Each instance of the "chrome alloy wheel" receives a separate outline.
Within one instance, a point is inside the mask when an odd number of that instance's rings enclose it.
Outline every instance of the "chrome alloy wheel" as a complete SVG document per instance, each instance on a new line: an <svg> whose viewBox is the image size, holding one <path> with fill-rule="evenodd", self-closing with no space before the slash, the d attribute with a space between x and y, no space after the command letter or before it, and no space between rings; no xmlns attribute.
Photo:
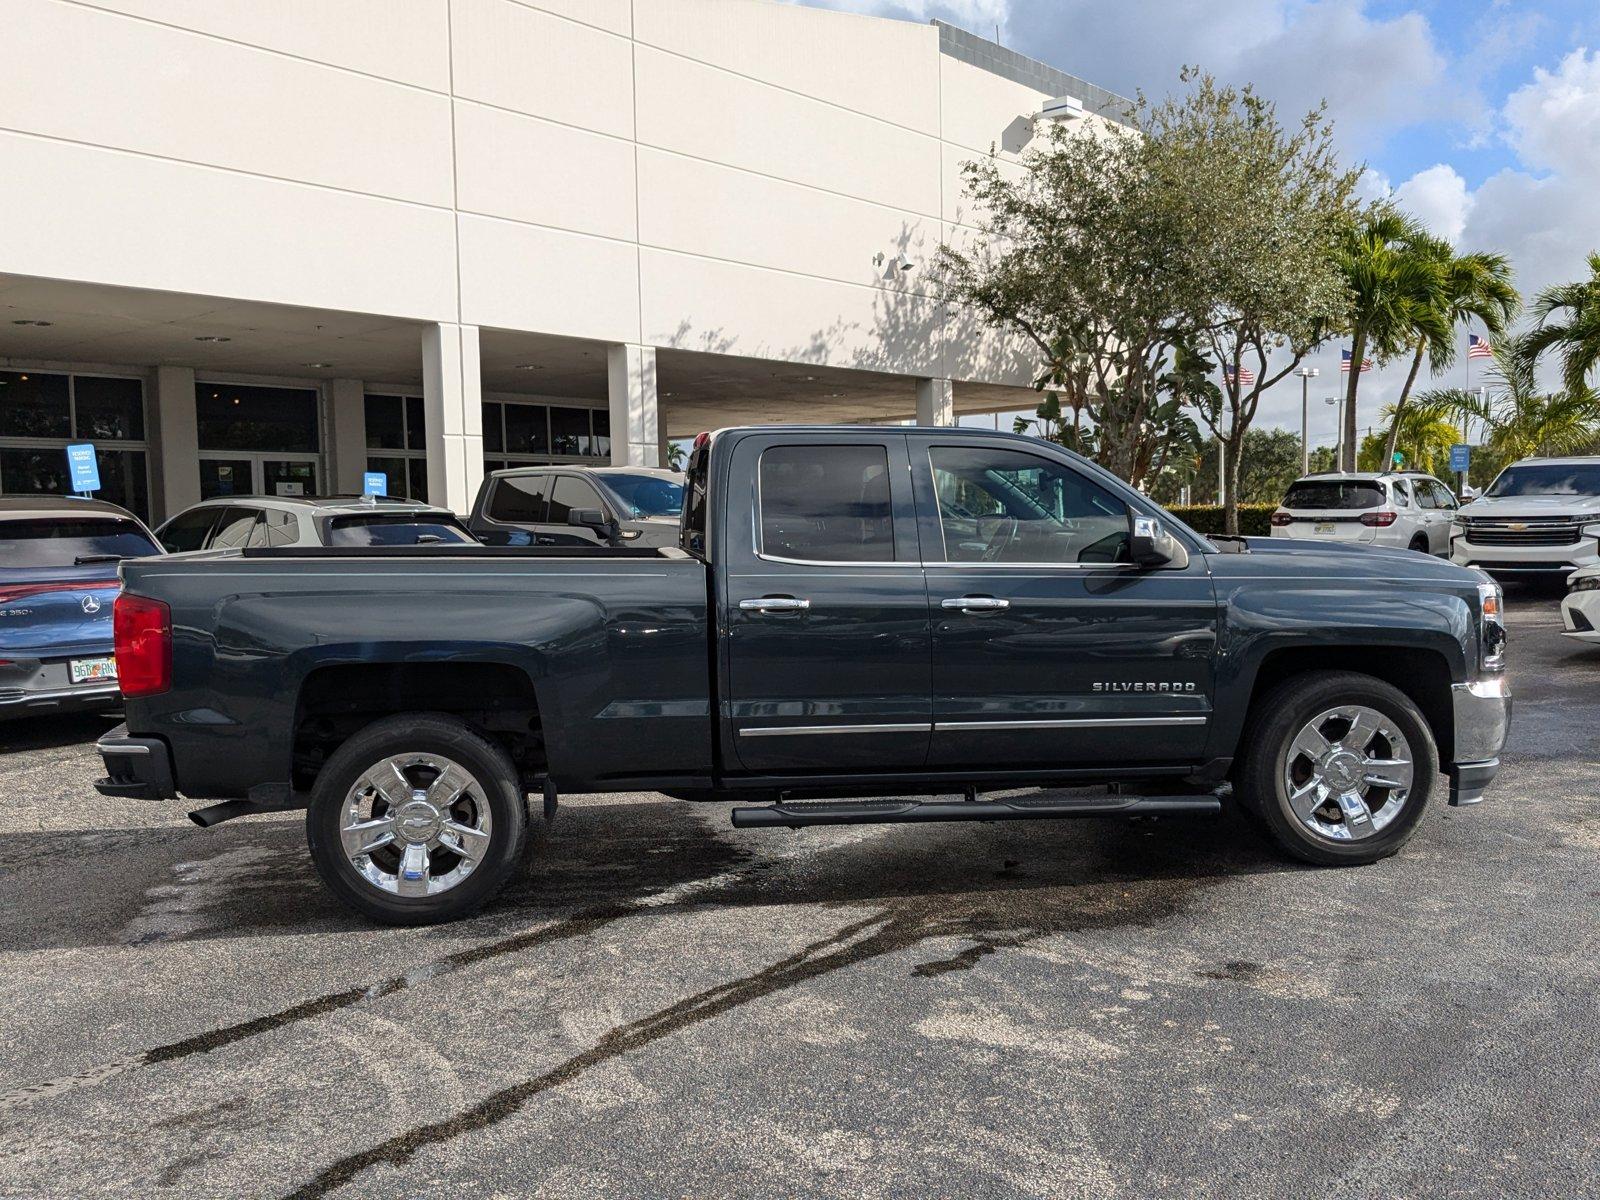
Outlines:
<svg viewBox="0 0 1600 1200"><path fill-rule="evenodd" d="M493 831L492 816L484 791L472 774L453 760L431 753L406 753L383 758L362 774L348 792L341 812L340 839L345 856L358 873L377 889L403 897L431 897L456 887L471 874L489 851Z"/></svg>
<svg viewBox="0 0 1600 1200"><path fill-rule="evenodd" d="M1411 746L1392 720L1375 709L1358 704L1325 710L1307 722L1293 740L1285 760L1283 784L1290 809L1304 826L1319 836L1336 841L1356 841L1372 837L1389 825L1404 809L1412 787L1415 768Z"/></svg>

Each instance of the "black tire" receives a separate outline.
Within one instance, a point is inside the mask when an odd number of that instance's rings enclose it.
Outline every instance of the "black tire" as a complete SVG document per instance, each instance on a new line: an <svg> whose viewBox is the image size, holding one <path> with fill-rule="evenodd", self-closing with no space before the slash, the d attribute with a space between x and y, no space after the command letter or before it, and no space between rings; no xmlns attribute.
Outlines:
<svg viewBox="0 0 1600 1200"><path fill-rule="evenodd" d="M373 920L390 925L422 925L454 920L474 912L495 896L523 864L527 851L529 822L519 773L504 749L475 732L461 720L444 714L412 713L385 718L365 727L340 746L321 771L313 789L306 820L308 847L320 877L342 904ZM386 891L363 875L345 853L341 841L341 821L347 796L370 768L389 757L414 753L437 755L455 762L477 781L466 802L486 804L491 823L487 845L466 877L436 895L405 896Z"/></svg>
<svg viewBox="0 0 1600 1200"><path fill-rule="evenodd" d="M1424 554L1431 554L1427 537L1423 534L1418 534L1411 539L1408 549L1412 551Z"/></svg>
<svg viewBox="0 0 1600 1200"><path fill-rule="evenodd" d="M1432 730L1414 703L1398 689L1376 677L1352 672L1316 671L1292 677L1256 700L1243 737L1241 761L1235 777L1240 802L1286 853L1303 861L1326 866L1364 865L1396 853L1415 832L1437 787L1439 756ZM1329 709L1357 705L1372 709L1388 720L1409 745L1413 770L1410 790L1383 828L1360 840L1340 841L1311 830L1290 808L1285 778L1286 766L1293 741L1309 723ZM1386 802L1392 794L1379 792Z"/></svg>

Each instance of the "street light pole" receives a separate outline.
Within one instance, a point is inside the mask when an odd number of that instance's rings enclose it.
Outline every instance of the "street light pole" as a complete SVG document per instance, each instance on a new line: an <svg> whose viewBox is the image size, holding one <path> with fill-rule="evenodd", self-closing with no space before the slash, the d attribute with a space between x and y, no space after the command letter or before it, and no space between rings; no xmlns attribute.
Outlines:
<svg viewBox="0 0 1600 1200"><path fill-rule="evenodd" d="M1302 476L1309 474L1308 411L1308 390L1309 380L1319 376L1319 368L1301 366L1294 373L1302 379L1302 430L1301 434L1302 454Z"/></svg>
<svg viewBox="0 0 1600 1200"><path fill-rule="evenodd" d="M1343 432L1343 422L1342 417L1344 400L1342 396L1335 395L1325 397L1325 403L1334 406L1336 417L1335 462L1335 470L1342 470Z"/></svg>

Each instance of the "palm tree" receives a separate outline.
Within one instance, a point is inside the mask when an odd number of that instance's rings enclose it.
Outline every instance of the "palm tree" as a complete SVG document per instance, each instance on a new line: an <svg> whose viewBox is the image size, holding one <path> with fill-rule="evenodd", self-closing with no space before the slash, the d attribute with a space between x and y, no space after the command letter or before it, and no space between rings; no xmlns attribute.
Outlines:
<svg viewBox="0 0 1600 1200"><path fill-rule="evenodd" d="M1413 358L1408 376L1396 404L1390 409L1391 421L1383 460L1385 467L1392 462L1403 425L1395 417L1403 415L1425 354L1435 375L1452 365L1456 350L1455 328L1475 318L1481 322L1492 339L1501 339L1520 308L1520 296L1511 281L1512 271L1505 255L1485 253L1456 255L1447 242L1427 235L1414 244L1414 252L1433 263L1442 280L1441 304L1430 304L1416 313Z"/></svg>
<svg viewBox="0 0 1600 1200"><path fill-rule="evenodd" d="M1437 408L1418 403L1401 409L1398 404L1385 407L1380 414L1390 422L1381 457L1373 454L1369 463L1363 455L1362 468L1384 471L1393 469L1395 451L1399 448L1409 469L1423 470L1436 475L1446 474L1451 447L1459 441L1459 429Z"/></svg>
<svg viewBox="0 0 1600 1200"><path fill-rule="evenodd" d="M1357 455L1357 396L1361 365L1369 351L1382 362L1411 347L1418 327L1430 323L1430 332L1437 335L1443 303L1443 278L1435 260L1418 249L1429 238L1419 223L1387 205L1374 205L1363 216L1335 255L1351 296L1347 325L1353 341L1344 410L1344 469L1354 469Z"/></svg>
<svg viewBox="0 0 1600 1200"><path fill-rule="evenodd" d="M1587 281L1548 287L1538 293L1532 308L1538 323L1523 342L1523 351L1534 362L1548 350L1556 350L1561 356L1563 382L1568 391L1576 393L1585 388L1591 375L1600 369L1600 252L1592 252L1586 257L1590 275ZM1564 322L1550 320L1558 313L1566 314Z"/></svg>
<svg viewBox="0 0 1600 1200"><path fill-rule="evenodd" d="M1529 352L1526 343L1529 335L1504 339L1494 346L1494 367L1487 373L1488 387L1484 395L1459 389L1433 390L1419 397L1414 407L1418 420L1423 414L1454 421L1468 418L1482 422L1487 432L1486 447L1492 460L1504 464L1535 455L1557 455L1579 451L1600 436L1600 392L1587 387L1546 394L1538 389L1535 370L1537 355Z"/></svg>

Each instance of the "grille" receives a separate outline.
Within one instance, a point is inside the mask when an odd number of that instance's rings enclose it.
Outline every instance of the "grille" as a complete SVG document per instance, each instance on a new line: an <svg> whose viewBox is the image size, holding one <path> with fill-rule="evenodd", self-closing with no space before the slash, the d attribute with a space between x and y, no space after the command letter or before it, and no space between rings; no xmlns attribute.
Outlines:
<svg viewBox="0 0 1600 1200"><path fill-rule="evenodd" d="M1485 525L1475 524L1467 527L1465 535L1469 544L1484 546L1568 546L1580 541L1580 527L1575 522L1543 523L1529 521L1515 523L1526 525L1524 529L1511 529L1508 524Z"/></svg>

